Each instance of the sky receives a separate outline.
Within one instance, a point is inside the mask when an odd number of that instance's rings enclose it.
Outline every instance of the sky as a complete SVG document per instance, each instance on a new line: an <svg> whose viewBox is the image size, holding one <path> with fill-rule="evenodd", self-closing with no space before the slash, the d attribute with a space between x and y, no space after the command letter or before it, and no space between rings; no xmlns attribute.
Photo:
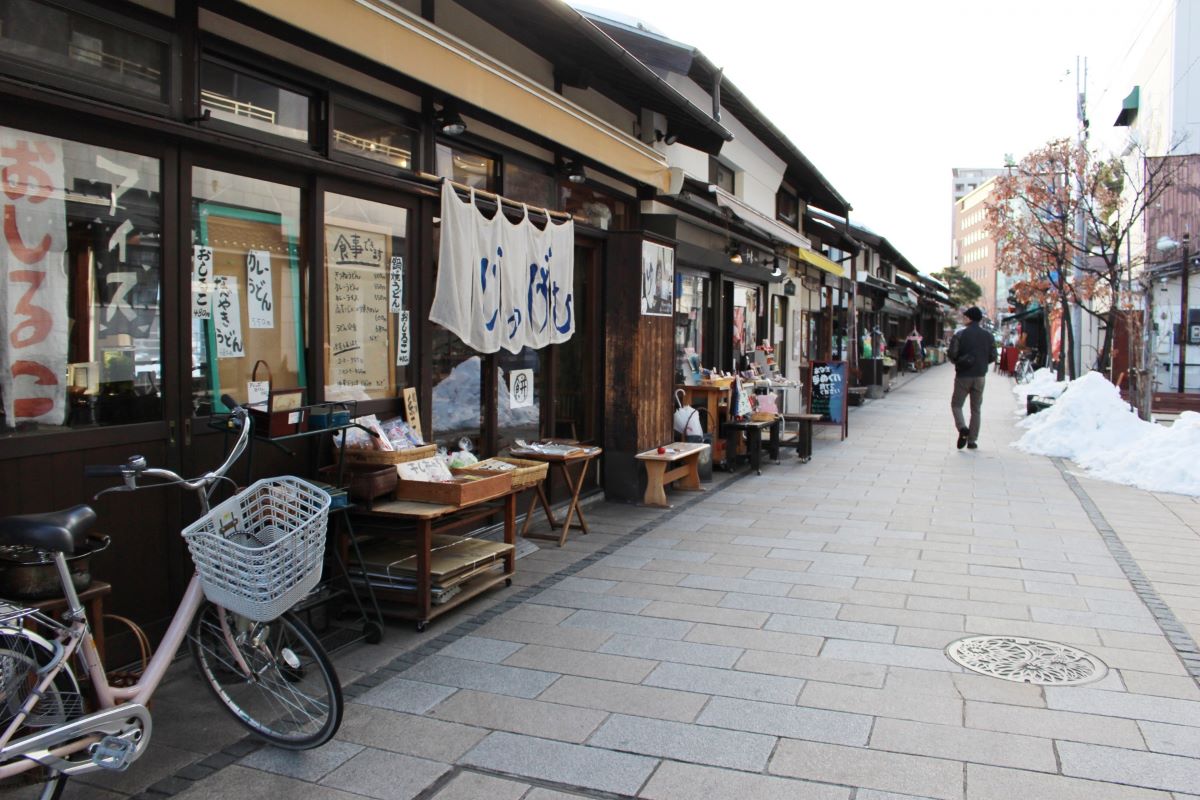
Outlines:
<svg viewBox="0 0 1200 800"><path fill-rule="evenodd" d="M1122 63L1151 9L1170 0L913 0L735 0L581 0L579 6L633 16L670 38L699 48L799 148L852 207L851 219L883 235L922 272L931 273L949 265L953 167L1001 167L1008 153L1017 159L1051 139L1076 136L1077 57L1087 57L1087 98L1093 130L1111 126L1121 99L1132 88L1119 83Z"/></svg>

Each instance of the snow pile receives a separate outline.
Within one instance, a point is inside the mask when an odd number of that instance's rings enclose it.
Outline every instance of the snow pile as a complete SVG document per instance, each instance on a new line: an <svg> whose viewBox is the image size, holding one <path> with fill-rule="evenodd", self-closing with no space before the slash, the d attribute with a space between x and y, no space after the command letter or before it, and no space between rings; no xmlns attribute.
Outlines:
<svg viewBox="0 0 1200 800"><path fill-rule="evenodd" d="M1170 428L1142 421L1131 411L1117 389L1097 371L1071 382L1051 408L1026 418L1021 424L1028 430L1013 446L1027 453L1068 458L1082 466L1090 477L1131 485L1148 490L1200 495L1200 460L1195 457L1200 451L1200 414L1186 412Z"/></svg>
<svg viewBox="0 0 1200 800"><path fill-rule="evenodd" d="M1017 397L1020 407L1020 413L1025 413L1027 397L1031 395L1041 397L1057 398L1061 395L1068 385L1066 381L1056 381L1056 372L1046 368L1042 368L1035 371L1030 381L1023 384L1019 383L1014 386L1012 390Z"/></svg>

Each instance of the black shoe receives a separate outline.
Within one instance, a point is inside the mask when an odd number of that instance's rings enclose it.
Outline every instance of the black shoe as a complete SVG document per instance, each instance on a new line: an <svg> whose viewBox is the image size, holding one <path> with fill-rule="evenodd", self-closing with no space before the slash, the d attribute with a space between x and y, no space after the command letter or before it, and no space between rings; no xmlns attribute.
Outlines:
<svg viewBox="0 0 1200 800"><path fill-rule="evenodd" d="M956 445L957 449L963 449L967 442L968 441L969 429L965 428L960 429Z"/></svg>
<svg viewBox="0 0 1200 800"><path fill-rule="evenodd" d="M968 442L966 446L967 448L973 450L978 449L978 444L975 442Z"/></svg>

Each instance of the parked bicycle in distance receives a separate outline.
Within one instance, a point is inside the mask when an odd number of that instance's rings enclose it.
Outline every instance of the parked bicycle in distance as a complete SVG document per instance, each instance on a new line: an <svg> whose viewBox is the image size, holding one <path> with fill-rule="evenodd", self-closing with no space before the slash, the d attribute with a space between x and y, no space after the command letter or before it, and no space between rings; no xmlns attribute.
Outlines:
<svg viewBox="0 0 1200 800"><path fill-rule="evenodd" d="M1014 368L1013 374L1018 384L1022 384L1030 382L1038 366L1036 366L1038 354L1035 349L1027 349L1022 351Z"/></svg>
<svg viewBox="0 0 1200 800"><path fill-rule="evenodd" d="M89 476L120 476L124 483L105 492L174 485L197 493L203 515L182 532L197 567L162 641L134 686L110 685L65 559L84 540L97 515L87 504L51 513L0 518L0 545L32 546L52 554L69 608L62 623L36 610L0 601L0 781L40 768L46 771L42 800L58 800L70 777L101 771L123 771L145 752L152 734L152 717L147 705L185 638L199 672L213 694L243 727L278 747L299 750L321 746L335 734L342 720L343 702L339 680L316 635L288 610L320 581L330 496L298 478L285 477L262 480L212 508L209 501L216 487L249 444L251 424L248 413L227 396L221 400L233 410L226 423L240 434L223 465L190 481L169 470L149 467L143 457L133 456L123 465L85 468ZM94 704L88 708L72 663L90 681Z"/></svg>

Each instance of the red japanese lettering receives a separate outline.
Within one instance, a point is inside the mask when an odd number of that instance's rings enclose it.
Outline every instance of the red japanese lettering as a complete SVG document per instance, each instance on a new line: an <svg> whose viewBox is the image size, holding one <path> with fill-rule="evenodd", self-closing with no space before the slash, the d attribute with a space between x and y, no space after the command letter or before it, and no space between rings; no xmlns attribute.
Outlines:
<svg viewBox="0 0 1200 800"><path fill-rule="evenodd" d="M26 376L34 378L34 384L41 386L57 386L59 382L57 376L43 364L26 360L18 360L13 363L11 371L14 378ZM14 398L13 408L15 418L35 418L51 412L54 406L54 398L33 397L31 398Z"/></svg>
<svg viewBox="0 0 1200 800"><path fill-rule="evenodd" d="M18 348L27 347L45 340L52 331L53 321L49 311L32 303L34 297L46 279L45 273L31 270L17 270L10 273L10 281L16 283L24 282L31 285L16 303L15 314L26 317L8 332L13 347Z"/></svg>
<svg viewBox="0 0 1200 800"><path fill-rule="evenodd" d="M4 207L4 232L5 238L13 255L25 264L32 265L42 261L52 245L52 240L49 234L45 234L40 244L33 248L26 247L19 231L16 218L16 207L10 204Z"/></svg>
<svg viewBox="0 0 1200 800"><path fill-rule="evenodd" d="M52 163L55 158L54 150L49 143L42 141L37 142L32 150L28 141L19 141L14 148L0 148L0 157L14 161L0 171L4 192L9 198L14 200L26 197L30 203L40 203L48 198L53 188L48 174L36 165L40 162L46 164Z"/></svg>

